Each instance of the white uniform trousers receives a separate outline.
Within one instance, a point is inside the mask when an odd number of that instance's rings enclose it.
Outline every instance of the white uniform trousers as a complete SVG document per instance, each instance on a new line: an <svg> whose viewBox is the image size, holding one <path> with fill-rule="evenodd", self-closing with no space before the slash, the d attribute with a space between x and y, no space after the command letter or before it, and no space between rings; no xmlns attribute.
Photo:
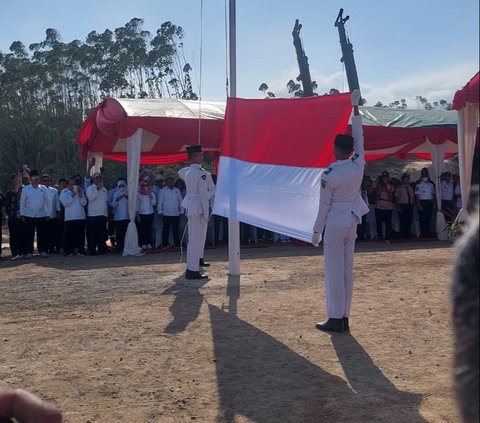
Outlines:
<svg viewBox="0 0 480 423"><path fill-rule="evenodd" d="M188 217L188 231L189 237L187 247L187 269L191 271L199 271L199 263L201 258L203 258L208 222L208 215L192 215Z"/></svg>
<svg viewBox="0 0 480 423"><path fill-rule="evenodd" d="M325 226L324 251L325 275L325 289L327 313L327 317L337 319L345 317L349 317L352 296L353 284L353 259L357 225L355 224L349 227L339 227Z"/></svg>

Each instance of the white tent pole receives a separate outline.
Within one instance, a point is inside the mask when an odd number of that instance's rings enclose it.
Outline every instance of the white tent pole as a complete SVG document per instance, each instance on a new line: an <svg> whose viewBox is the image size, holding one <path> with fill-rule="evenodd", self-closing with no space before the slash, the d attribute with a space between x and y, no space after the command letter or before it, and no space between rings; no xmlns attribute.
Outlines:
<svg viewBox="0 0 480 423"><path fill-rule="evenodd" d="M229 0L229 68L230 90L230 97L236 98L236 10L235 0ZM240 236L239 221L232 219L228 219L228 239L229 275L236 276L240 275ZM230 165L229 170L229 180L232 185L230 189L230 209L236 214L237 203L236 192L236 165ZM236 116L232 116L231 119L236 119Z"/></svg>
<svg viewBox="0 0 480 423"><path fill-rule="evenodd" d="M462 204L462 209L457 217L457 221L462 222L466 222L470 219L467 210L471 187L471 183L473 160L475 145L476 133L478 125L478 107L471 103L466 103L465 107L458 111L458 149L459 155L460 181Z"/></svg>
<svg viewBox="0 0 480 423"><path fill-rule="evenodd" d="M127 169L128 191L128 208L130 221L128 225L124 243L124 250L122 254L124 256L134 255L134 256L142 254L142 250L138 244L138 234L135 222L137 203L138 181L140 162L142 135L143 131L142 128L138 128L134 134L127 138Z"/></svg>
<svg viewBox="0 0 480 423"><path fill-rule="evenodd" d="M437 208L437 213L435 219L435 224L437 236L439 240L446 240L447 238L445 217L441 210L441 181L440 177L445 156L445 143L439 144L432 144L427 136L427 143L430 153L432 164L435 183L435 189Z"/></svg>

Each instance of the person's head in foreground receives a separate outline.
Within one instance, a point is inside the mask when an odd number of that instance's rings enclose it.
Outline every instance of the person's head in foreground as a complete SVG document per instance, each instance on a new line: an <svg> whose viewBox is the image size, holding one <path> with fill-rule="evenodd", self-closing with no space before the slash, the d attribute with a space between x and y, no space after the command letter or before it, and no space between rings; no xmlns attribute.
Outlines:
<svg viewBox="0 0 480 423"><path fill-rule="evenodd" d="M457 398L463 423L472 423L480 421L479 406L479 288L479 260L480 256L479 245L479 219L478 210L471 213L471 220L469 230L459 239L457 256L455 262L452 290L454 339L454 375Z"/></svg>
<svg viewBox="0 0 480 423"><path fill-rule="evenodd" d="M192 163L198 164L202 164L203 162L203 158L202 147L199 145L194 145L196 146L192 146L186 147L186 151L188 155L189 161Z"/></svg>
<svg viewBox="0 0 480 423"><path fill-rule="evenodd" d="M344 134L337 134L335 138L334 145L334 154L336 160L345 160L349 158L353 150L354 140L352 136Z"/></svg>

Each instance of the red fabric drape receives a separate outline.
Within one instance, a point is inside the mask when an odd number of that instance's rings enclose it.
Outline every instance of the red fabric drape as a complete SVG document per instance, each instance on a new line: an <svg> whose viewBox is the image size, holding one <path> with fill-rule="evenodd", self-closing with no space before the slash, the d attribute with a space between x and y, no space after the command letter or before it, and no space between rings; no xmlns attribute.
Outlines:
<svg viewBox="0 0 480 423"><path fill-rule="evenodd" d="M474 103L480 103L480 72L478 72L462 89L457 91L455 94L452 106L454 110L459 110L465 106L467 102Z"/></svg>

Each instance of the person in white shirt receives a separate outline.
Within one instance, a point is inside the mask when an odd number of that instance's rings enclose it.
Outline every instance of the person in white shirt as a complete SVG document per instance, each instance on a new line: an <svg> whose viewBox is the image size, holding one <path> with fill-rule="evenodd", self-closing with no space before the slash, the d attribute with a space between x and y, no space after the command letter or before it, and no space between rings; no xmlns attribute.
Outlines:
<svg viewBox="0 0 480 423"><path fill-rule="evenodd" d="M187 193L181 204L185 209L188 218L189 238L187 249L187 268L185 274L185 279L205 279L209 276L200 272L200 267L210 266L204 261L203 257L209 214L209 200L214 194L214 185L210 173L201 167L203 160L202 150L200 145L195 146L190 146L186 148L189 159L191 163L188 167L180 169L178 174L185 182Z"/></svg>
<svg viewBox="0 0 480 423"><path fill-rule="evenodd" d="M447 222L451 222L456 216L455 211L455 200L454 202L455 194L454 192L455 188L450 171L443 174L443 178L441 182L441 208Z"/></svg>
<svg viewBox="0 0 480 423"><path fill-rule="evenodd" d="M325 229L324 255L325 271L325 282L327 317L327 321L314 325L318 330L340 332L349 331L349 319L353 287L353 259L357 225L361 222L362 216L368 212L369 208L361 196L360 190L365 164L362 119L357 108L361 98L359 90L354 90L351 96L353 109L352 124L352 136L341 134L336 135L334 145L334 152L336 160L321 176L320 200L318 213L313 229L312 244L318 246L322 239L322 233ZM356 153L351 156L352 150Z"/></svg>
<svg viewBox="0 0 480 423"><path fill-rule="evenodd" d="M47 246L48 253L51 254L58 253L60 248L60 226L58 218L60 210L60 204L59 195L57 189L51 186L51 177L47 174L43 174L41 178L41 182L47 189L49 193L51 201L51 211L48 222L46 222Z"/></svg>
<svg viewBox="0 0 480 423"><path fill-rule="evenodd" d="M67 187L63 189L60 195L60 201L64 208L63 245L65 256L75 255L85 255L85 227L86 219L85 208L87 201L85 193L81 187L81 178L77 177L71 177L68 181Z"/></svg>
<svg viewBox="0 0 480 423"><path fill-rule="evenodd" d="M29 259L33 257L35 230L37 235L37 249L41 257L47 257L47 232L46 221L50 218L51 210L51 202L48 190L45 186L39 184L39 175L37 171L32 170L30 176L30 185L25 186L22 190L20 201L20 217L24 225L25 247L25 258Z"/></svg>
<svg viewBox="0 0 480 423"><path fill-rule="evenodd" d="M137 209L136 218L139 241L139 246L144 250L150 250L153 248L151 242L151 235L154 212L154 207L156 204L156 196L150 189L149 178L142 178L139 191L137 195Z"/></svg>
<svg viewBox="0 0 480 423"><path fill-rule="evenodd" d="M122 178L117 180L116 190L113 193L110 205L112 208L115 233L116 245L119 250L123 252L124 246L124 241L129 221L128 202L128 193L126 181Z"/></svg>
<svg viewBox="0 0 480 423"><path fill-rule="evenodd" d="M452 180L454 184L454 191L455 211L455 215L456 217L459 213L462 207L461 187L460 183L460 179L458 174L453 174L452 176Z"/></svg>
<svg viewBox="0 0 480 423"><path fill-rule="evenodd" d="M107 208L108 196L108 192L103 183L103 175L99 172L97 172L92 175L92 183L86 190L86 196L88 201L87 212L87 239L89 255L105 254L107 252L106 241L108 239L107 228L108 206Z"/></svg>
<svg viewBox="0 0 480 423"><path fill-rule="evenodd" d="M435 188L434 183L430 180L429 175L428 168L424 167L421 171L421 179L416 183L415 190L415 197L419 218L421 237L426 238L431 237L431 223L433 211L433 207L435 198Z"/></svg>
<svg viewBox="0 0 480 423"><path fill-rule="evenodd" d="M163 220L162 240L163 240L162 248L169 248L170 229L172 232L172 236L174 244L174 247L179 247L180 243L179 228L182 198L182 195L179 189L175 187L175 180L171 177L166 178L166 186L161 189L158 194L157 207L158 213Z"/></svg>
<svg viewBox="0 0 480 423"><path fill-rule="evenodd" d="M181 206L179 229L181 236L181 243L183 247L186 247L188 243L188 219L186 215L185 207ZM185 183L182 178L175 179L175 187L178 188L181 193L182 197L182 202L186 195L186 188Z"/></svg>
<svg viewBox="0 0 480 423"><path fill-rule="evenodd" d="M161 248L163 244L162 236L163 228L163 220L157 211L157 207L154 208L154 217L152 225L152 232L153 246L156 248ZM162 174L156 174L155 177L155 185L151 185L151 191L156 195L157 199L157 205L158 207L158 195L160 191L164 186L164 178Z"/></svg>

